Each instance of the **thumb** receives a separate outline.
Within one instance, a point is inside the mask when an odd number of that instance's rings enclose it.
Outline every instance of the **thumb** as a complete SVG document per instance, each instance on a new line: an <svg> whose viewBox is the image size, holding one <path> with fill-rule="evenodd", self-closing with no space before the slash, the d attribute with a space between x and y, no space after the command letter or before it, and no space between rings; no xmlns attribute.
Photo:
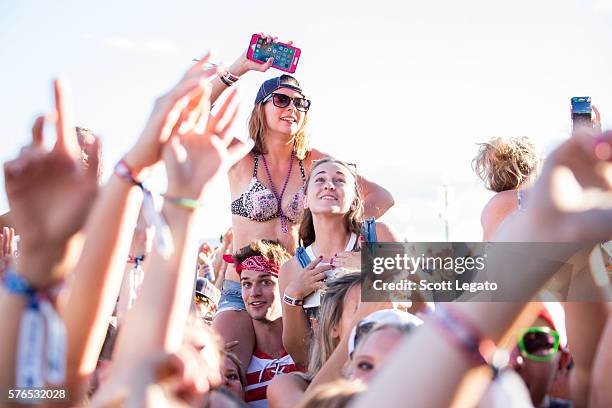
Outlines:
<svg viewBox="0 0 612 408"><path fill-rule="evenodd" d="M87 170L89 174L93 177L97 178L98 176L100 164L100 156L101 144L100 139L96 137L91 147L91 151L88 155L88 165Z"/></svg>
<svg viewBox="0 0 612 408"><path fill-rule="evenodd" d="M267 61L262 67L263 70L265 71L269 69L272 65L274 61L274 58L270 57Z"/></svg>

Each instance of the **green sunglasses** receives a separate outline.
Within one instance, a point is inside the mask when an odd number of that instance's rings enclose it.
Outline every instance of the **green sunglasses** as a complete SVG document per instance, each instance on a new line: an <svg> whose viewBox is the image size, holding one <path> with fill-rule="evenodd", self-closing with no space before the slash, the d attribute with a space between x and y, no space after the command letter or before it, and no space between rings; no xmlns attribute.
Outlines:
<svg viewBox="0 0 612 408"><path fill-rule="evenodd" d="M547 327L532 327L521 330L519 333L518 345L522 355L531 360L539 362L548 362L554 359L559 349L560 337L558 332Z"/></svg>

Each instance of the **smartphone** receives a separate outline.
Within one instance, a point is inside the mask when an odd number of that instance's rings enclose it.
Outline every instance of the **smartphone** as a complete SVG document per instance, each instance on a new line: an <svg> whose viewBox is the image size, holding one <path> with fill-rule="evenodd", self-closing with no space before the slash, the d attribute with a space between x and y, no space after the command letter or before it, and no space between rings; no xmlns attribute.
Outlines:
<svg viewBox="0 0 612 408"><path fill-rule="evenodd" d="M323 292L319 289L309 295L304 299L303 308L307 309L308 308L320 307L321 301L322 293Z"/></svg>
<svg viewBox="0 0 612 408"><path fill-rule="evenodd" d="M270 43L266 44L265 38L260 36L257 34L253 34L247 53L247 58L254 61L262 64L268 61L269 58L273 57L274 59L272 66L280 70L291 73L295 73L301 53L300 49L288 44L280 43Z"/></svg>
<svg viewBox="0 0 612 408"><path fill-rule="evenodd" d="M572 126L574 130L580 127L593 127L592 116L591 98L588 96L583 97L571 97L571 106Z"/></svg>
<svg viewBox="0 0 612 408"><path fill-rule="evenodd" d="M304 300L303 308L307 308L320 307L322 294L322 290L319 289L314 292L306 297ZM330 280L342 275L344 272L343 268L338 268L335 270L329 270L325 271L325 277L326 275L325 281Z"/></svg>

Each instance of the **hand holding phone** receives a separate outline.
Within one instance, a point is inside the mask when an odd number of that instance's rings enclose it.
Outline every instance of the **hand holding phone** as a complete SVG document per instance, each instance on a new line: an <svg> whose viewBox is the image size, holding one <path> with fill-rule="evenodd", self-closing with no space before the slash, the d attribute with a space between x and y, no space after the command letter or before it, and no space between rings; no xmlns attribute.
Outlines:
<svg viewBox="0 0 612 408"><path fill-rule="evenodd" d="M572 127L573 131L577 130L580 127L586 127L593 128L592 111L591 99L588 95L584 97L571 97L571 107Z"/></svg>
<svg viewBox="0 0 612 408"><path fill-rule="evenodd" d="M318 307L320 303L321 290L324 280L332 273L333 265L322 261L322 257L318 257L305 266L299 273L295 275L285 290L286 293L295 298L304 300L303 308L314 307Z"/></svg>
<svg viewBox="0 0 612 408"><path fill-rule="evenodd" d="M301 54L301 50L290 43L285 43L270 41L270 38L257 34L253 34L247 52L247 58L260 64L266 64L271 62L271 66L283 71L291 73L295 72Z"/></svg>

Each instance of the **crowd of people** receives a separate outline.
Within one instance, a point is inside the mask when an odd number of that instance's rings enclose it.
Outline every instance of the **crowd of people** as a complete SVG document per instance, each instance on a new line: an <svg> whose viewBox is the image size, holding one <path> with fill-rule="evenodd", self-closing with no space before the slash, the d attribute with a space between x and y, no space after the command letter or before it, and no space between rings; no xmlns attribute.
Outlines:
<svg viewBox="0 0 612 408"><path fill-rule="evenodd" d="M558 262L525 262L510 281L534 302L366 302L361 299L363 281L360 250L367 244L399 241L391 226L377 220L395 203L392 194L380 184L362 177L355 165L313 148L307 128L310 97L293 76L283 75L263 81L255 97L245 142L233 138L230 131L236 115L234 84L251 71L267 71L272 66L248 60L245 52L225 70L210 64L208 54L199 59L170 91L158 98L141 135L115 166L112 176L101 186L101 148L93 132L69 123L61 82L54 82L55 107L52 114L35 118L31 140L14 160L4 163L5 187L11 211L1 217L0 364L1 405L36 403L54 406L335 407L431 407L460 406L505 407L604 407L612 405L609 370L612 365L612 324L609 241L612 237L612 131L603 132L596 126L579 128L542 161L529 138L497 138L481 145L472 167L495 194L482 213L483 241L512 242L590 242L592 250L575 252L560 246L558 258L576 265L581 288L588 291L588 302L535 301L541 289L558 271ZM196 235L194 216L213 181L226 176L230 182L232 224L215 248ZM158 162L165 166L168 187L159 211L143 181ZM58 138L52 148L45 147L44 126L54 121ZM489 253L489 269L502 260ZM225 92L214 116L210 110ZM8 391L35 390L36 394Z"/></svg>

